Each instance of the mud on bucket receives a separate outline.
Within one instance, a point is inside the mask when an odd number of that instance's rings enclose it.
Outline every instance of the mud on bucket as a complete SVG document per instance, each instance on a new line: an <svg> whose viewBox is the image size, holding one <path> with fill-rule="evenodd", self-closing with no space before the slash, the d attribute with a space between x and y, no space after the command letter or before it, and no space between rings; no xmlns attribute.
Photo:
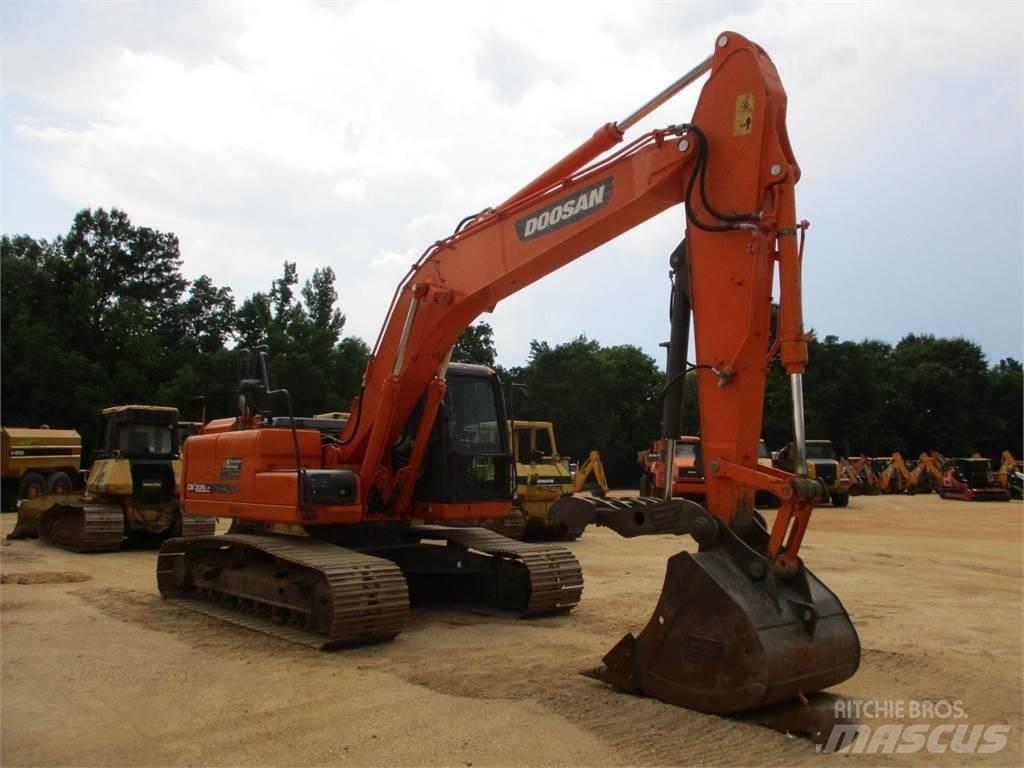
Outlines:
<svg viewBox="0 0 1024 768"><path fill-rule="evenodd" d="M801 563L797 575L779 580L749 559L745 571L729 548L718 545L698 553L680 552L668 561L665 583L653 616L638 637L628 634L604 657L602 667L585 673L627 692L642 693L675 705L710 713L733 713L788 700L838 684L852 676L859 665L860 647L858 635L838 598ZM765 573L756 579L747 572Z"/></svg>

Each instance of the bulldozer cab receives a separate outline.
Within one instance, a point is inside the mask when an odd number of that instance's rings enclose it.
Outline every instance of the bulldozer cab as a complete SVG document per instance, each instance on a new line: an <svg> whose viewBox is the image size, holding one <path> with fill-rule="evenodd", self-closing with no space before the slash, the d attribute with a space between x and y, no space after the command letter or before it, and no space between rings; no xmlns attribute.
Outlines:
<svg viewBox="0 0 1024 768"><path fill-rule="evenodd" d="M176 457L179 445L178 422L178 411L174 408L155 406L130 405L108 408L101 411L98 444L93 458L101 459L114 458L170 460Z"/></svg>
<svg viewBox="0 0 1024 768"><path fill-rule="evenodd" d="M139 502L161 504L175 497L179 464L178 413L176 408L158 406L128 405L103 409L100 413L100 424L98 444L93 454L94 460L87 483L87 490L92 493L120 497L130 497Z"/></svg>

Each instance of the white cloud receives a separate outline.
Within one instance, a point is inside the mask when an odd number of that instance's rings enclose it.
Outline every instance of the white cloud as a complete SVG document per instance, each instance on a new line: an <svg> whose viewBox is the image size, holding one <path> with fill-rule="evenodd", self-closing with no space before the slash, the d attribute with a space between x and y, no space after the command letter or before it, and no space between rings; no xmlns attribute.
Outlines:
<svg viewBox="0 0 1024 768"><path fill-rule="evenodd" d="M499 202L609 120L618 119L703 57L722 28L742 30L772 54L790 95L789 127L805 175L798 192L802 215L812 219L806 284L808 323L846 336L881 335L896 339L924 316L936 332L964 332L1009 355L1020 346L1020 328L999 335L971 308L951 324L941 297L958 286L958 254L984 241L990 269L1017 270L997 295L1020 306L1021 98L1018 6L903 5L769 3L749 5L610 4L227 3L167 6L26 6L16 23L2 24L3 120L13 128L3 153L14 152L55 201L51 236L68 225L70 208L118 204L141 223L179 233L188 272L205 272L242 294L268 287L285 257L297 259L303 277L318 266L333 265L349 332L374 339L396 281L429 243L449 232L462 216ZM669 214L511 298L493 316L500 353L507 362L522 360L531 338L564 340L584 331L605 342L632 340L656 355L665 331L666 258L681 234L682 216ZM693 88L641 124L640 129L688 119L698 92ZM910 302L906 289L920 272L937 284ZM16 204L3 212L4 229L20 230ZM952 211L965 223L950 232L938 222ZM1002 222L980 225L985 210L1001 212ZM5 199L22 182L5 173Z"/></svg>
<svg viewBox="0 0 1024 768"><path fill-rule="evenodd" d="M404 270L396 270L397 267L410 267L416 259L416 253L412 248L403 252L382 251L375 256L370 262L370 268L373 270L386 270L390 272L401 271Z"/></svg>
<svg viewBox="0 0 1024 768"><path fill-rule="evenodd" d="M334 195L345 202L363 202L367 200L368 183L365 179L357 178L340 179L334 186Z"/></svg>

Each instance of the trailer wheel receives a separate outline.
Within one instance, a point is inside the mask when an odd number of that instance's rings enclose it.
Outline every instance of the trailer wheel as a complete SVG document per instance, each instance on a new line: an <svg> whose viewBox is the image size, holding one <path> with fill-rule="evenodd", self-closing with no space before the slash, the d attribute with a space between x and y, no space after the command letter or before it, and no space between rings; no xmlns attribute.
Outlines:
<svg viewBox="0 0 1024 768"><path fill-rule="evenodd" d="M19 498L26 499L35 499L44 495L46 491L46 482L44 477L41 473L35 472L28 472L23 475L19 483Z"/></svg>
<svg viewBox="0 0 1024 768"><path fill-rule="evenodd" d="M47 480L46 487L46 492L50 494L70 494L72 491L72 478L65 472L59 471L51 474Z"/></svg>

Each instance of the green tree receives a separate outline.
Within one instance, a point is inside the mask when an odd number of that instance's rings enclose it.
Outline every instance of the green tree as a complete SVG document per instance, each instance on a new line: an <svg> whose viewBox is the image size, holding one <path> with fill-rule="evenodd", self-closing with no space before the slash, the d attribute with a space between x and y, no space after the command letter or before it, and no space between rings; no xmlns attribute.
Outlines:
<svg viewBox="0 0 1024 768"><path fill-rule="evenodd" d="M230 288L215 286L207 275L202 275L191 284L187 298L176 305L173 325L180 348L194 354L211 353L221 349L234 333L235 323L235 302Z"/></svg>
<svg viewBox="0 0 1024 768"><path fill-rule="evenodd" d="M529 396L516 409L516 417L554 421L560 451L565 455L584 458L591 449L599 450L611 483L622 486L635 484L639 473L636 463L636 450L657 436L661 413L660 391L664 378L652 358L633 346L602 347L598 342L582 337L553 347L545 342L532 341L528 364L513 374L514 379L528 385Z"/></svg>
<svg viewBox="0 0 1024 768"><path fill-rule="evenodd" d="M932 336L911 334L903 338L894 348L889 375L898 385L892 416L899 427L899 444L895 447L909 455L928 449L966 453L982 449L986 432L992 427L985 415L988 377L985 357L978 345L963 338L945 339Z"/></svg>
<svg viewBox="0 0 1024 768"><path fill-rule="evenodd" d="M235 316L236 332L240 347L251 349L261 345L267 345L272 365L272 386L289 390L297 414L347 410L358 391L369 355L369 349L361 339L342 337L346 317L337 306L338 298L335 273L330 267L315 270L297 295L293 288L300 282L296 264L285 261L280 277L274 280L268 293L258 292L243 301ZM284 413L284 405L279 402L270 405L279 413Z"/></svg>
<svg viewBox="0 0 1024 768"><path fill-rule="evenodd" d="M1013 358L1001 359L988 373L989 383L989 392L986 400L992 423L988 441L983 448L985 455L993 457L1000 455L1003 450L1009 450L1020 460L1024 455L1024 394L1024 373L1021 362Z"/></svg>
<svg viewBox="0 0 1024 768"><path fill-rule="evenodd" d="M119 402L152 402L155 390L174 368L171 347L178 335L173 326L179 316L178 303L188 283L180 273L181 260L176 235L134 225L121 210L88 209L78 212L67 234L49 241L20 236L3 238L3 417L5 423L46 424L77 427L90 446L96 408Z"/></svg>
<svg viewBox="0 0 1024 768"><path fill-rule="evenodd" d="M480 322L466 328L460 335L454 347L452 358L454 362L470 363L489 366L493 368L495 364L496 352L493 337L493 330L490 324L486 322Z"/></svg>

